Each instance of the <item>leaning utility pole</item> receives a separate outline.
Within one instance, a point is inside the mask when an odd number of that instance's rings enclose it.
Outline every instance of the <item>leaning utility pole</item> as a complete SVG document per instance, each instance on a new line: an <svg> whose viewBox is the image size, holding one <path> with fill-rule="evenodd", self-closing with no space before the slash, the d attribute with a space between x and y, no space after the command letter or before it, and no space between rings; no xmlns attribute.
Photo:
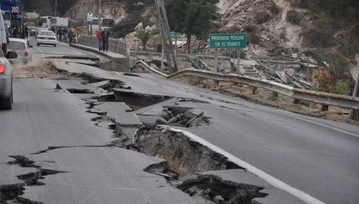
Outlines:
<svg viewBox="0 0 359 204"><path fill-rule="evenodd" d="M359 110L351 109L349 117L350 119L357 120L359 119ZM358 70L358 74L357 78L356 83L353 94L353 97L359 97L359 72Z"/></svg>
<svg viewBox="0 0 359 204"><path fill-rule="evenodd" d="M168 62L170 67L169 69L171 74L172 74L178 71L176 60L171 37L171 34L168 22L165 8L163 0L155 0L155 2L158 18L160 24L161 30L166 56ZM170 53L172 53L172 60L171 62L171 58Z"/></svg>
<svg viewBox="0 0 359 204"><path fill-rule="evenodd" d="M99 6L98 10L99 8L98 14L99 12L98 17L99 25L99 29L101 29L102 25L101 17L102 15L102 4L101 6L102 1L101 3L102 0L99 0Z"/></svg>
<svg viewBox="0 0 359 204"><path fill-rule="evenodd" d="M57 17L57 0L55 0L55 17Z"/></svg>

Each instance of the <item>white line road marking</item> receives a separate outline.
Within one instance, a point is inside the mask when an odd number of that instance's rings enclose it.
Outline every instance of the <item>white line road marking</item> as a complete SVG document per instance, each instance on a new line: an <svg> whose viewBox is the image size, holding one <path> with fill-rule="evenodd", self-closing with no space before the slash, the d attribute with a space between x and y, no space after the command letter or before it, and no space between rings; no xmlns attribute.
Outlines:
<svg viewBox="0 0 359 204"><path fill-rule="evenodd" d="M203 145L224 156L228 158L228 160L244 168L248 171L256 175L275 187L280 189L288 193L309 204L325 204L325 203L302 191L291 186L259 169L240 159L220 148L210 143L194 134L190 133L190 132L170 127L164 126L160 126L163 127L173 131L182 133L194 141L198 142Z"/></svg>
<svg viewBox="0 0 359 204"><path fill-rule="evenodd" d="M42 55L43 59L45 57L44 53L40 48L36 47L34 47L38 50L39 50Z"/></svg>
<svg viewBox="0 0 359 204"><path fill-rule="evenodd" d="M328 125L318 122L308 119L299 116L291 115L287 115L282 113L276 112L274 112L270 110L259 107L254 106L250 105L247 105L250 107L257 110L271 112L271 113L283 116L291 117L296 119L308 122L314 124L331 129L342 133L354 136L359 138L359 134L356 134L345 130Z"/></svg>

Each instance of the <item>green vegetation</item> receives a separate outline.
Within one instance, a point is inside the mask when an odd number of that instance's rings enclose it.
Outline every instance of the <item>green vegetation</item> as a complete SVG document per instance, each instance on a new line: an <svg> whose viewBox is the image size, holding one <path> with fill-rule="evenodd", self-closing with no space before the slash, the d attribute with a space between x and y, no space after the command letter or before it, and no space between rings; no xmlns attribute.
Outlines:
<svg viewBox="0 0 359 204"><path fill-rule="evenodd" d="M260 42L260 37L258 36L256 30L257 32L257 27L254 25L245 25L243 28L245 32L247 35L247 44L251 43L252 44L259 44Z"/></svg>
<svg viewBox="0 0 359 204"><path fill-rule="evenodd" d="M329 52L322 49L315 49L315 50L303 52L306 56L310 56L318 62L321 67L327 67L325 63L329 64L328 70L330 75L323 75L317 78L319 85L319 91L328 91L332 93L344 94L348 92L351 76L349 67L349 63L345 57L337 53L333 52ZM344 82L348 82L348 84L341 84Z"/></svg>
<svg viewBox="0 0 359 204"><path fill-rule="evenodd" d="M193 35L200 39L207 38L210 32L214 27L214 21L219 18L218 9L216 5L218 2L218 0L165 0L166 10L168 18L169 23L172 31L180 32L181 33L185 33L187 37L187 42L188 52L192 51L190 41Z"/></svg>
<svg viewBox="0 0 359 204"><path fill-rule="evenodd" d="M55 9L55 0L24 0L23 2L24 6L24 10L28 12L31 12L35 10L37 12L41 14L39 15L54 15ZM59 16L61 16L65 14L70 7L70 5L74 4L77 1L75 0L58 0L58 12Z"/></svg>
<svg viewBox="0 0 359 204"><path fill-rule="evenodd" d="M346 20L351 22L355 22L359 21L359 1L357 0L292 0L292 3L296 6L302 8L309 9L310 11L317 12L324 12L326 13L333 18Z"/></svg>
<svg viewBox="0 0 359 204"><path fill-rule="evenodd" d="M152 25L152 23L146 18L142 17L142 13L146 7L153 4L155 2L152 0L126 0L125 5L125 11L129 14L125 19L114 25L111 29L111 32L115 38L122 38L126 36L128 34L135 31L135 27L140 23L142 22L143 28L147 27L148 25Z"/></svg>
<svg viewBox="0 0 359 204"><path fill-rule="evenodd" d="M116 24L111 28L111 32L115 38L120 38L124 37L128 34L135 31L135 28L141 21L144 29L146 27L149 25L153 25L152 24L148 19L144 18L139 15L136 15L130 14L125 19L120 22Z"/></svg>
<svg viewBox="0 0 359 204"><path fill-rule="evenodd" d="M335 45L336 41L333 36L334 34L334 30L332 27L332 25L328 19L319 19L313 21L313 28L312 28L307 31L303 33L305 39L308 43L308 46L313 47L317 47L326 48Z"/></svg>
<svg viewBox="0 0 359 204"><path fill-rule="evenodd" d="M271 18L272 20L272 16L266 11L260 11L256 13L255 18L257 24L262 24L270 20Z"/></svg>
<svg viewBox="0 0 359 204"><path fill-rule="evenodd" d="M141 42L143 46L143 50L146 50L146 47L147 43L151 36L151 33L141 28L142 29L138 29L136 32L135 38L136 36Z"/></svg>
<svg viewBox="0 0 359 204"><path fill-rule="evenodd" d="M301 23L301 16L298 12L294 10L290 10L290 12L289 10L287 14L287 18L286 20L290 23L294 25L300 25Z"/></svg>

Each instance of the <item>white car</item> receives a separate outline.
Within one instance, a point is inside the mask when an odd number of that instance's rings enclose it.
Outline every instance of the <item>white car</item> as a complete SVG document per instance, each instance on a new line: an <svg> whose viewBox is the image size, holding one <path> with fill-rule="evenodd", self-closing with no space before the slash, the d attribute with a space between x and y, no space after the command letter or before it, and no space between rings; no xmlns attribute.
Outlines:
<svg viewBox="0 0 359 204"><path fill-rule="evenodd" d="M37 38L37 46L40 46L41 44L52 45L55 47L57 46L57 38L54 32L49 30L46 31L42 30L41 30L38 35Z"/></svg>
<svg viewBox="0 0 359 204"><path fill-rule="evenodd" d="M29 44L28 40L25 39L11 38L8 40L10 41L7 47L8 51L12 51L17 53L17 58L15 59L9 60L12 62L24 62L26 63L31 60L32 56L32 48L33 46Z"/></svg>

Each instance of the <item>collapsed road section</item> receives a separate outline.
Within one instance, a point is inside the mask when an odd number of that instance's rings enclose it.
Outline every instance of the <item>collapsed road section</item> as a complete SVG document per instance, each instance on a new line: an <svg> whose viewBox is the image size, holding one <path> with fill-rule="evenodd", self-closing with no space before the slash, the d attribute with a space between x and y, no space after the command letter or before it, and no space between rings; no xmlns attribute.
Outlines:
<svg viewBox="0 0 359 204"><path fill-rule="evenodd" d="M211 125L211 118L206 116L204 111L196 111L191 108L178 105L183 102L188 102L208 104L208 102L185 98L163 95L145 94L134 91L122 81L112 79L96 77L87 74L79 81L71 82L63 81L56 87L77 95L75 89L82 90L78 92L86 93L88 97L80 96L88 103L87 112L97 115L92 119L97 126L113 130L114 141L106 146L111 147L118 147L140 152L152 156L164 159L164 162L159 163L148 166L144 171L165 177L169 185L181 190L194 198L204 199L209 203L267 203L259 202L259 198L263 199L269 197L268 193L264 192L270 185L263 181L257 182L258 178L253 179L245 179L245 182L222 179L220 175L206 172L219 172L231 170L239 170L241 176L246 175L253 178L253 175L240 166L229 161L226 157L199 143L192 140L180 132L174 131L166 127L192 128ZM62 84L77 83L72 88ZM148 109L144 115L143 109Z"/></svg>

